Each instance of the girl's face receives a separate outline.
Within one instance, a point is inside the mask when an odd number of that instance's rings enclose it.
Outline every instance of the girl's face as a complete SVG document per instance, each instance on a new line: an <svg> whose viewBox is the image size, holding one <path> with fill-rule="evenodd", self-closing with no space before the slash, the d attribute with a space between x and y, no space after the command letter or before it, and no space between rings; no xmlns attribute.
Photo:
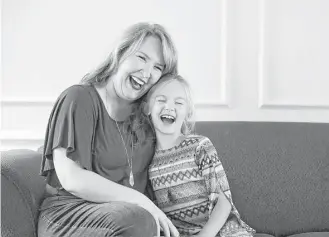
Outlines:
<svg viewBox="0 0 329 237"><path fill-rule="evenodd" d="M162 74L165 65L163 55L161 42L158 37L154 36L149 36L144 39L139 48L136 52L124 59L120 64L117 71L113 76L113 80L114 88L116 93L119 97L128 101L134 101L138 99L142 96L158 81Z"/></svg>
<svg viewBox="0 0 329 237"><path fill-rule="evenodd" d="M149 110L153 125L157 134L158 133L169 135L175 135L179 136L181 133L181 129L184 121L187 116L188 111L188 107L187 98L184 86L178 81L172 80L156 89L150 99L149 104Z"/></svg>

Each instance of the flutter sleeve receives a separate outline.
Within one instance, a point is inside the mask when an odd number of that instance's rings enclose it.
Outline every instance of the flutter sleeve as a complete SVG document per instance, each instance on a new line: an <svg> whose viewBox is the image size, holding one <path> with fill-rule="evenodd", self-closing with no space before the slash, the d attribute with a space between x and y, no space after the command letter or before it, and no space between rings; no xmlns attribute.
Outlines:
<svg viewBox="0 0 329 237"><path fill-rule="evenodd" d="M209 195L210 202L214 202L216 201L221 190L229 200L232 205L231 194L227 178L221 162L219 158L216 150L209 138L203 138L199 143L196 149L196 156L198 167L201 172L206 184Z"/></svg>
<svg viewBox="0 0 329 237"><path fill-rule="evenodd" d="M199 144L196 149L196 162L201 173L205 181L207 190L208 191L210 204L209 209L210 215L214 206L217 202L219 194L222 191L231 205L232 209L229 217L221 232L222 236L232 236L227 233L241 233L241 236L252 236L255 232L252 228L242 221L240 215L233 202L227 177L219 157L217 153L216 149L212 143L209 138L205 137L200 140Z"/></svg>
<svg viewBox="0 0 329 237"><path fill-rule="evenodd" d="M62 93L57 100L54 106L49 119L45 138L42 163L40 172L42 176L46 176L48 172L54 169L53 158L53 149L60 147L65 148L67 157L80 164L84 168L90 170L92 169L92 151L93 137L95 125L95 113L93 107L93 102L91 96L87 90L81 86L76 85L69 88Z"/></svg>

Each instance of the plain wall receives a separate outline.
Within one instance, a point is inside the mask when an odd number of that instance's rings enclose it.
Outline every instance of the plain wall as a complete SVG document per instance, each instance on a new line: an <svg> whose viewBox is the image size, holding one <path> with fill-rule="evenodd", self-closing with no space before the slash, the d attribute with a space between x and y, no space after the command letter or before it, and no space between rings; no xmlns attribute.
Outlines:
<svg viewBox="0 0 329 237"><path fill-rule="evenodd" d="M267 121L312 122L329 123L329 117L329 63L329 1L325 0L192 0L147 0L131 1L98 0L94 1L62 0L3 0L1 18L1 114L0 132L1 150L16 148L36 148L41 145L50 111L56 98L63 89L79 82L82 77L105 59L111 49L111 45L124 28L133 23L140 21L149 21L162 24L171 34L179 53L179 72L189 80L193 90L198 121Z"/></svg>

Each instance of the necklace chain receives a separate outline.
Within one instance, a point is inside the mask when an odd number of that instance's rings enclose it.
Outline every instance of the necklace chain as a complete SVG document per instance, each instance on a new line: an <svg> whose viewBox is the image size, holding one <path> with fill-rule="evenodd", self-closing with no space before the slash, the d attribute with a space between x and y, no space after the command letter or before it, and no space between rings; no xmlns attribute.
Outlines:
<svg viewBox="0 0 329 237"><path fill-rule="evenodd" d="M120 134L120 136L124 146L127 158L129 167L132 169L132 154L131 156L128 155L128 151L126 147L125 141L124 140L120 129L116 120L115 121L116 125L118 130ZM132 153L133 155L133 143L132 145ZM131 157L130 159L128 158Z"/></svg>
<svg viewBox="0 0 329 237"><path fill-rule="evenodd" d="M116 120L114 118L113 120L115 121L117 129L118 129L122 142L124 146L125 151L127 160L128 162L128 166L130 167L130 171L129 182L131 186L134 186L134 178L132 169L132 165L133 149L133 143L132 141L131 156L129 156L125 141L124 140L120 129ZM106 99L105 104L107 112L108 112L108 103L107 105L108 97L108 92L106 88L105 89L105 94Z"/></svg>

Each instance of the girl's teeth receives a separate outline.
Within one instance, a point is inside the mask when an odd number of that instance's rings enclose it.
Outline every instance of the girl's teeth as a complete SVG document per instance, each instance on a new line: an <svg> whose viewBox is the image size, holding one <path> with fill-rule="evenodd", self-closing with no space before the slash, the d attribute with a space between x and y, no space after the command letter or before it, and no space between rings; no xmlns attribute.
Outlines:
<svg viewBox="0 0 329 237"><path fill-rule="evenodd" d="M162 117L171 119L175 119L174 118L173 116L166 115L162 115Z"/></svg>

